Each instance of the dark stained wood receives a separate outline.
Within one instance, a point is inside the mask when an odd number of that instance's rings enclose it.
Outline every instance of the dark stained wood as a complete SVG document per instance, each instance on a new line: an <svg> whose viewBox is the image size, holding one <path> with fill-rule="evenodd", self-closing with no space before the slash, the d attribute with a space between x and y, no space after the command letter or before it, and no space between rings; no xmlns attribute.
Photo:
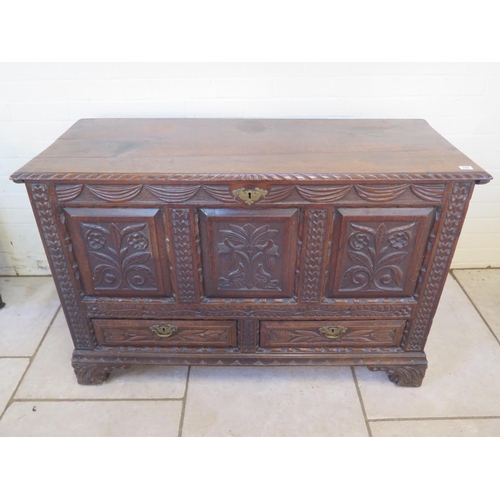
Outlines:
<svg viewBox="0 0 500 500"><path fill-rule="evenodd" d="M153 296L172 295L165 248L160 209L155 209L119 208L121 209L69 208L66 211L69 232L74 244L76 260L82 272L82 282L84 290L88 294L115 296Z"/></svg>
<svg viewBox="0 0 500 500"><path fill-rule="evenodd" d="M236 321L190 321L165 319L163 320L93 320L96 337L99 345L108 346L134 346L141 347L145 346L160 347L184 346L225 347L237 347ZM156 325L161 326L169 325L175 327L175 332L167 337L160 336L150 329Z"/></svg>
<svg viewBox="0 0 500 500"><path fill-rule="evenodd" d="M296 251L298 235L298 209L242 210L214 209L201 209L200 214L205 293L209 297L273 298L293 296L296 267Z"/></svg>
<svg viewBox="0 0 500 500"><path fill-rule="evenodd" d="M235 179L249 174L278 175L301 174L303 178L320 174L372 174L418 175L431 180L440 175L448 175L456 179L488 181L490 176L436 132L423 120L345 119L341 120L225 119L85 119L79 121L52 145L16 173L13 180L52 178L72 179L72 174L95 174L93 178L105 178L112 174L123 174L118 179L141 179L141 175L156 175L161 180L173 175L205 175L209 178L225 175ZM459 166L472 166L473 170L461 170Z"/></svg>
<svg viewBox="0 0 500 500"><path fill-rule="evenodd" d="M430 228L435 215L435 210L431 208L372 208L368 209L340 209L335 223L334 244L336 248L330 268L332 272L329 296L335 297L348 296L368 297L409 296L413 295L422 263L423 255L428 240Z"/></svg>
<svg viewBox="0 0 500 500"><path fill-rule="evenodd" d="M310 347L329 348L337 346L350 347L393 346L400 345L406 321L393 320L376 322L370 321L280 321L262 322L260 337L260 346L271 348L290 347L294 348L301 347ZM346 331L341 333L335 338L330 338L320 330L326 327L344 327Z"/></svg>
<svg viewBox="0 0 500 500"><path fill-rule="evenodd" d="M16 182L25 182L75 347L72 362L79 384L101 384L113 371L137 364L223 365L355 365L386 372L397 385L419 387L428 368L424 348L475 184L487 182L492 178L421 120L80 120L52 146L10 177Z"/></svg>

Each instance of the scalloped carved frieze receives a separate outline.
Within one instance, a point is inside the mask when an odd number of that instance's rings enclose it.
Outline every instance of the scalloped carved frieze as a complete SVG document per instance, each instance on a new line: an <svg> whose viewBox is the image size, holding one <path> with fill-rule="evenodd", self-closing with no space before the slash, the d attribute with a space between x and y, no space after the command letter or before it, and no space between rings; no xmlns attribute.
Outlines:
<svg viewBox="0 0 500 500"><path fill-rule="evenodd" d="M363 200L374 202L386 202L394 200L400 196L408 189L409 185L407 184L397 184L393 185L356 185L354 186L357 193Z"/></svg>
<svg viewBox="0 0 500 500"><path fill-rule="evenodd" d="M259 202L264 203L268 203L277 202L281 201L285 199L292 193L295 188L295 185L286 185L282 186L272 186L269 193Z"/></svg>
<svg viewBox="0 0 500 500"><path fill-rule="evenodd" d="M204 185L203 188L209 195L218 200L223 202L230 203L237 202L230 191L230 186L226 185L227 186L220 186Z"/></svg>
<svg viewBox="0 0 500 500"><path fill-rule="evenodd" d="M157 198L164 202L171 203L179 203L184 202L194 197L198 193L201 188L201 185L188 185L184 186L180 185L146 185L147 189Z"/></svg>
<svg viewBox="0 0 500 500"><path fill-rule="evenodd" d="M103 186L90 185L86 185L86 188L99 199L110 202L122 202L129 201L138 196L142 189L142 185L126 186L102 185Z"/></svg>
<svg viewBox="0 0 500 500"><path fill-rule="evenodd" d="M83 184L69 185L64 184L55 186L56 194L58 201L62 203L65 202L71 201L77 198L82 193L84 185Z"/></svg>
<svg viewBox="0 0 500 500"><path fill-rule="evenodd" d="M342 186L305 186L297 185L296 189L300 196L307 201L319 203L328 203L340 200L346 196L352 189L352 185Z"/></svg>
<svg viewBox="0 0 500 500"><path fill-rule="evenodd" d="M410 187L414 195L425 201L434 202L438 203L442 201L446 184L432 184L426 185L412 184Z"/></svg>
<svg viewBox="0 0 500 500"><path fill-rule="evenodd" d="M445 183L437 184L405 184L392 186L384 185L334 185L330 186L314 185L275 185L268 189L268 194L254 203L263 204L280 202L286 199L296 190L303 200L313 203L331 203L341 201L350 194L353 189L360 199L371 202L389 202L398 198L408 191L415 197L421 200L433 203L441 203L444 193ZM149 192L156 198L165 203L183 203L195 197L198 193L202 189L215 199L227 203L244 203L239 199L234 197L230 185L215 186L211 185L154 185L145 184L145 190ZM143 189L141 185L131 186L112 186L86 185L86 189L102 202L122 202L129 201L139 196ZM84 184L56 185L56 195L60 203L67 203L78 199L84 192ZM144 202L151 203L147 198L141 197Z"/></svg>

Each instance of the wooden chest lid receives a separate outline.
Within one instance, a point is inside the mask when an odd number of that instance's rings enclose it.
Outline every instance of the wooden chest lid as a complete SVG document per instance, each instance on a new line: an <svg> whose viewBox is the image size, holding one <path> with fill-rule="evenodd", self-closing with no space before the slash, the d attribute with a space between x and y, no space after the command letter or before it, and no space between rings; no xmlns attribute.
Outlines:
<svg viewBox="0 0 500 500"><path fill-rule="evenodd" d="M77 122L48 148L11 176L13 181L40 180L89 180L213 182L240 180L259 180L321 182L353 180L374 181L396 181L473 180L483 184L492 177L435 131L425 120L415 119L135 119L84 119Z"/></svg>

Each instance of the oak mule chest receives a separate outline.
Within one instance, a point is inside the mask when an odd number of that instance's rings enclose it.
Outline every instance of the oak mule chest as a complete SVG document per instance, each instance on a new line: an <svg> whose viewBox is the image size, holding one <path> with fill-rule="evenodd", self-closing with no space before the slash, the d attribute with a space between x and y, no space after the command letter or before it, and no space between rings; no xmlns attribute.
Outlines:
<svg viewBox="0 0 500 500"><path fill-rule="evenodd" d="M112 371L136 364L227 365L357 365L386 372L400 386L421 386L427 365L424 347L475 183L487 183L491 177L421 120L89 119L78 121L46 150L10 177L16 182L25 182L75 347L72 362L79 384L101 384Z"/></svg>

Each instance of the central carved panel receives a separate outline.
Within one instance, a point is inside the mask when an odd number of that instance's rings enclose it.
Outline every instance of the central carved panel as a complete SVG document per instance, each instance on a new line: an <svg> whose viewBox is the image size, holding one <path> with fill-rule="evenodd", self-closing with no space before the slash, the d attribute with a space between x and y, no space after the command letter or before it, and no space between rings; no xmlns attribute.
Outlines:
<svg viewBox="0 0 500 500"><path fill-rule="evenodd" d="M248 223L243 225L229 224L230 229L220 229L220 235L223 240L218 246L218 256L227 261L227 275L219 277L219 285L220 289L281 290L281 283L279 279L273 279L273 272L282 251L275 243L278 233L278 229L271 229L269 224L261 225L255 225Z"/></svg>
<svg viewBox="0 0 500 500"><path fill-rule="evenodd" d="M227 296L246 297L292 297L296 255L298 214L297 209L246 211L248 210L204 209L200 213L205 292L207 297L223 297Z"/></svg>

